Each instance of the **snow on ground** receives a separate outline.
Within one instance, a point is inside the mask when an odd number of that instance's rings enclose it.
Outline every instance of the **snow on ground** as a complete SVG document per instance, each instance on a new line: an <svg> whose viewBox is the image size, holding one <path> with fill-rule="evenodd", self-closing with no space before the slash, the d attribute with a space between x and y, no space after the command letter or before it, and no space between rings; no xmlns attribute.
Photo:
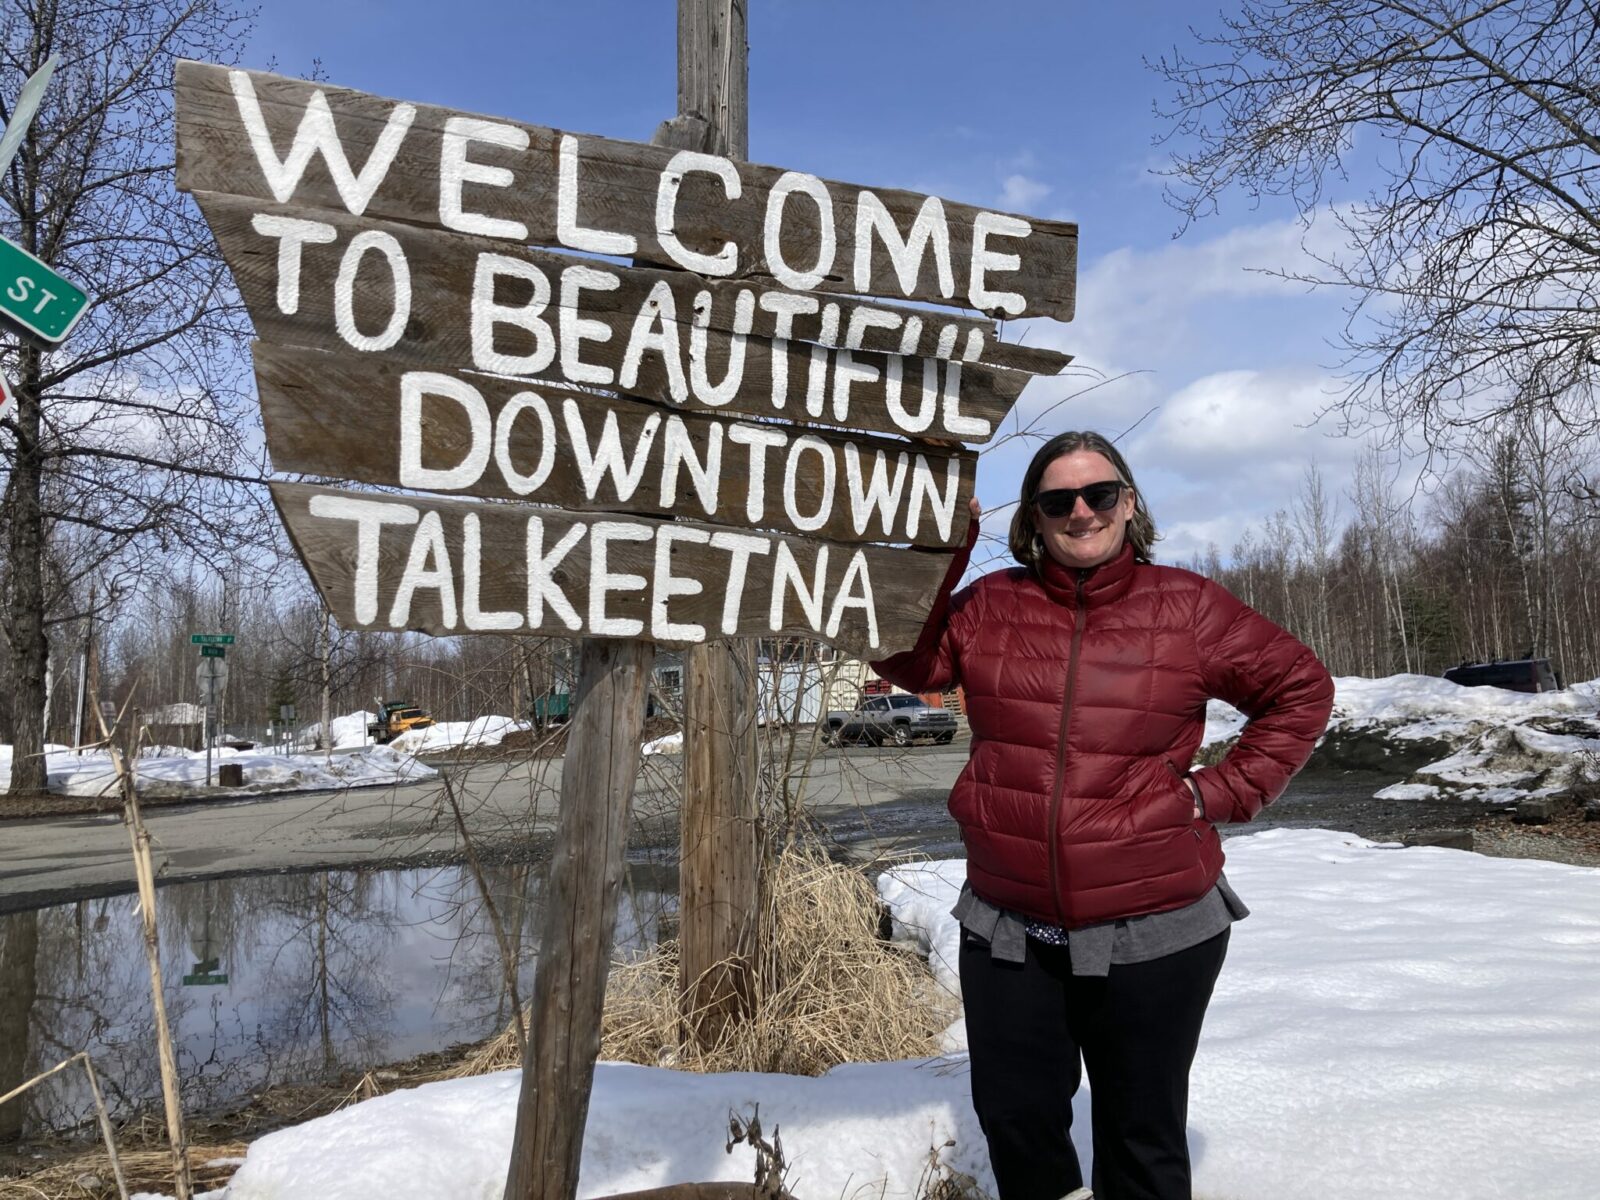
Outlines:
<svg viewBox="0 0 1600 1200"><path fill-rule="evenodd" d="M1402 720L1424 723L1421 731L1412 731L1411 736L1432 736L1425 722L1436 718L1446 728L1461 720L1526 720L1533 717L1594 716L1600 706L1595 687L1600 681L1577 685L1560 692L1526 693L1491 687L1465 687L1434 676L1400 674L1384 678L1337 677L1334 722Z"/></svg>
<svg viewBox="0 0 1600 1200"><path fill-rule="evenodd" d="M645 755L662 754L677 754L682 752L683 744L683 735L680 731L662 737L646 743L641 748L641 753Z"/></svg>
<svg viewBox="0 0 1600 1200"><path fill-rule="evenodd" d="M1330 831L1283 829L1229 840L1229 876L1254 913L1236 929L1193 1074L1191 1142L1197 1194L1216 1200L1329 1200L1373 1196L1426 1200L1505 1196L1589 1200L1600 1164L1600 870L1428 848L1401 849ZM748 1180L752 1161L745 1148L722 1151L728 1109L748 1114L757 1102L765 1128L781 1125L793 1192L809 1199L914 1197L935 1148L942 1163L993 1191L979 1130L968 1106L966 1059L955 1053L944 1059L844 1066L818 1079L744 1074L698 1076L605 1062L597 1068L578 1195L585 1197L691 1181ZM520 1073L510 1071L397 1092L259 1139L224 1194L229 1200L498 1198L508 1158ZM934 952L935 972L952 985L956 927L947 915L965 871L960 861L899 868L879 881L900 936ZM1087 1088L1077 1099L1074 1134L1086 1166L1090 1159Z"/></svg>
<svg viewBox="0 0 1600 1200"><path fill-rule="evenodd" d="M206 754L165 747L162 754L142 754L137 763L136 776L139 795L169 797L189 792L208 795L233 795L265 792L322 790L417 781L435 776L435 770L387 746L371 746L361 751L333 754L277 754L266 751L237 751L221 748L212 751L213 787L206 791ZM52 747L46 758L47 784L51 792L79 796L97 796L113 794L117 786L109 754L100 750L78 754L66 747ZM220 763L238 763L243 769L244 786L237 788L218 788L214 774ZM12 747L0 745L0 778L9 788Z"/></svg>
<svg viewBox="0 0 1600 1200"><path fill-rule="evenodd" d="M364 710L330 719L330 739L335 749L364 746L370 744L367 728L369 724L377 719L376 714ZM314 747L321 736L320 723L315 723L302 729L299 740L307 747Z"/></svg>
<svg viewBox="0 0 1600 1200"><path fill-rule="evenodd" d="M529 722L516 720L505 716L482 716L469 721L439 723L425 728L411 730L394 739L391 745L410 754L436 753L457 748L499 745L507 734L532 728Z"/></svg>
<svg viewBox="0 0 1600 1200"><path fill-rule="evenodd" d="M1566 791L1579 784L1600 780L1600 680L1577 684L1562 692L1529 694L1488 687L1464 687L1436 677L1404 674L1378 679L1339 676L1329 732L1334 736L1371 735L1396 743L1438 742L1451 752L1413 771L1408 778L1377 793L1382 800L1431 799L1442 795L1504 803ZM1224 742L1238 735L1245 716L1220 701L1208 705L1205 744Z"/></svg>
<svg viewBox="0 0 1600 1200"><path fill-rule="evenodd" d="M436 753L460 747L497 746L508 733L531 728L529 723L504 716L488 715L468 721L444 722L402 734L389 744L408 754ZM378 719L375 713L361 711L330 719L331 739L335 748L357 747L370 744L372 740L367 732L368 725ZM313 722L299 730L298 739L303 747L309 749L320 739L320 723Z"/></svg>

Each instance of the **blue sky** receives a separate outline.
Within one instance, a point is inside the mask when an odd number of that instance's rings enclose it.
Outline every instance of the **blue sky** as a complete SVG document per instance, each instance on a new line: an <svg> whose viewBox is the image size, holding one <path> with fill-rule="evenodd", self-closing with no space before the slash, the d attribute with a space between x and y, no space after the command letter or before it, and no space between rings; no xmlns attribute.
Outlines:
<svg viewBox="0 0 1600 1200"><path fill-rule="evenodd" d="M1158 550L1165 561L1182 561L1214 541L1225 555L1241 532L1291 504L1306 467L1314 458L1337 495L1346 490L1359 445L1311 422L1335 389L1342 298L1261 276L1258 270L1300 264L1302 235L1289 206L1252 208L1243 197L1174 241L1178 215L1164 203L1156 175L1165 152L1152 141L1165 127L1152 111L1165 86L1141 61L1190 42L1186 24L1214 19L1212 7L1170 2L883 0L750 0L750 151L752 159L859 184L905 187L977 204L1080 223L1078 320L1011 325L1007 336L1059 348L1121 379L1050 410L1083 381L1037 381L1018 403L1022 417L1043 413L1042 429L1095 428L1113 435L1139 423L1121 442L1167 541ZM329 83L611 137L645 140L675 109L675 4L670 0L458 0L446 5L400 0L266 0L245 64L305 75L317 59ZM977 491L990 509L1011 500L1029 450L1015 441L984 456Z"/></svg>

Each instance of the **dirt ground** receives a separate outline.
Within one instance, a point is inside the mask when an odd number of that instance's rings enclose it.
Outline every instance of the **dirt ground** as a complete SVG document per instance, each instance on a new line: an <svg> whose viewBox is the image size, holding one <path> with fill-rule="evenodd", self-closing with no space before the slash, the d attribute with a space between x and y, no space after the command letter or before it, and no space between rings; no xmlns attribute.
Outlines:
<svg viewBox="0 0 1600 1200"><path fill-rule="evenodd" d="M1512 811L1504 810L1488 814L1474 825L1474 847L1477 852L1502 857L1541 859L1588 867L1600 867L1600 820L1585 820L1580 810L1563 811L1548 825L1525 825L1514 822Z"/></svg>

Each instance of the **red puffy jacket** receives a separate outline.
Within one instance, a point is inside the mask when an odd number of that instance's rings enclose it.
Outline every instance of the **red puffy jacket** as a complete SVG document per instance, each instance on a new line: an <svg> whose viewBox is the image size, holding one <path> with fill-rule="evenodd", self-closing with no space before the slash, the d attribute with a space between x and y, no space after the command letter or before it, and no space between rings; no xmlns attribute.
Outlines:
<svg viewBox="0 0 1600 1200"><path fill-rule="evenodd" d="M949 809L962 828L972 889L989 902L1067 928L1183 907L1205 895L1220 875L1224 855L1213 822L1247 821L1281 793L1308 757L1330 714L1334 690L1329 674L1308 648L1215 583L1186 570L1137 563L1126 545L1118 557L1090 571L1069 570L1050 560L1040 581L1022 567L996 572L949 597L966 561L960 555L916 648L873 665L883 677L915 693L963 685L972 735L971 757L951 793ZM1186 776L1203 737L1207 699L1224 699L1251 718L1237 743L1218 766L1194 772L1207 819L1196 819Z"/></svg>

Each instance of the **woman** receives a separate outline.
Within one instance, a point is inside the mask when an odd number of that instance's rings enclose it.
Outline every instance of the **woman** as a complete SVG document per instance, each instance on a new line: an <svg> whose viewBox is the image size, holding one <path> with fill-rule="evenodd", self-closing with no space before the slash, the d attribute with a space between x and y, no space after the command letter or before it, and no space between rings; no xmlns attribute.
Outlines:
<svg viewBox="0 0 1600 1200"><path fill-rule="evenodd" d="M1001 1200L1060 1200L1084 1183L1068 1131L1082 1062L1091 1083L1094 1195L1100 1200L1190 1197L1186 1124L1189 1069L1232 923L1248 914L1223 877L1218 823L1249 820L1282 792L1325 727L1334 694L1330 676L1308 648L1206 578L1150 562L1155 529L1122 455L1098 433L1057 435L1039 451L1025 474L1009 547L1020 566L988 575L951 597L967 561L959 555L916 648L874 666L882 676L915 693L964 686L972 753L949 799L968 853L968 882L954 913L963 925L960 968L970 1050L973 1104L987 1139ZM1251 718L1238 742L1215 768L1192 770L1212 696L1234 705Z"/></svg>

